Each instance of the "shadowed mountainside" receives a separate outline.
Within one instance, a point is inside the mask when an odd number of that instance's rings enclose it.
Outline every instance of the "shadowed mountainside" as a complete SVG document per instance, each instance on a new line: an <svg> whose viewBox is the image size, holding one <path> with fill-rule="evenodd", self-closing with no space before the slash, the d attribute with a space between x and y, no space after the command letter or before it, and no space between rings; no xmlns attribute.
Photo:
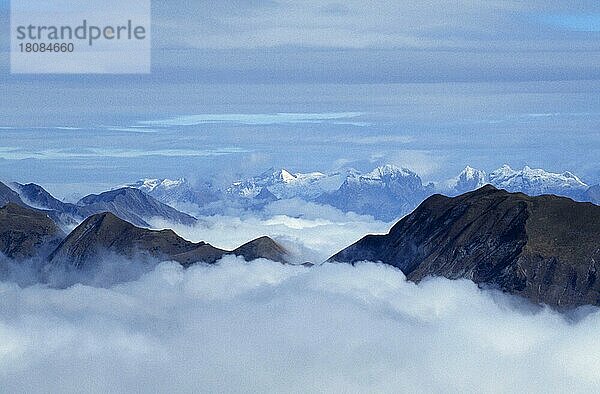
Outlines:
<svg viewBox="0 0 600 394"><path fill-rule="evenodd" d="M493 287L562 309L588 304L600 305L600 282L597 277L600 263L600 207L587 203L579 203L567 198L550 195L530 197L520 193L510 193L487 185L475 191L453 198L437 195L430 197L413 212L395 225L387 235L369 235L329 259L338 262L378 261L398 267L406 274L409 280L419 281L428 276L441 276L451 279L467 278L481 285Z"/></svg>
<svg viewBox="0 0 600 394"><path fill-rule="evenodd" d="M7 204L11 203L22 206L27 206L22 200L18 194L18 193L13 190L4 183L0 182L0 206L4 206Z"/></svg>
<svg viewBox="0 0 600 394"><path fill-rule="evenodd" d="M103 213L94 215L87 219L67 236L54 252L50 255L49 259L52 264L65 264L79 268L95 263L107 253L113 253L127 258L144 260L157 259L177 261L186 267L198 262L213 263L227 254L239 255L249 260L263 257L286 263L285 250L269 238L263 237L249 243L233 251L228 251L217 248L203 242L193 243L180 237L171 230L151 230L137 227L119 218L111 213ZM281 252L277 255L274 251Z"/></svg>
<svg viewBox="0 0 600 394"><path fill-rule="evenodd" d="M48 252L55 248L65 235L49 216L40 211L30 209L13 203L9 203L0 209L0 252L7 257L18 260L29 258Z"/></svg>
<svg viewBox="0 0 600 394"><path fill-rule="evenodd" d="M94 195L89 195L81 199L77 204L85 209L89 212L95 213L110 212L124 220L139 226L148 226L146 220L154 217L158 217L169 221L186 225L192 225L197 222L195 218L158 201L140 190L126 187Z"/></svg>
<svg viewBox="0 0 600 394"><path fill-rule="evenodd" d="M122 219L138 226L150 227L146 220L156 217L172 222L187 225L192 225L196 222L195 218L158 201L140 190L131 188L122 188L95 195L89 195L83 198L76 204L62 202L54 197L42 187L32 183L27 184L11 183L12 190L4 184L0 184L0 206L3 201L16 203L20 205L37 207L49 211L50 216L61 224L71 226L79 223L92 215L104 212L111 212Z"/></svg>

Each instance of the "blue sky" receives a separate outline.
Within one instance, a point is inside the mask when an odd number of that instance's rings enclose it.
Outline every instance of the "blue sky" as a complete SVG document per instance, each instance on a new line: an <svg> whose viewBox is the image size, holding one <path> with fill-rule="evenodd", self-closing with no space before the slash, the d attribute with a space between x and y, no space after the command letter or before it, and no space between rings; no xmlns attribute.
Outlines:
<svg viewBox="0 0 600 394"><path fill-rule="evenodd" d="M109 76L10 75L8 71L8 0L0 0L0 128L0 179L39 182L58 189L64 187L95 189L145 176L234 177L284 165L294 171L329 170L348 164L362 169L388 162L413 168L429 180L442 180L468 164L490 170L507 162L516 167L526 165L557 171L572 170L590 183L600 182L599 156L600 84L600 4L596 1L449 1L445 2L351 1L183 1L153 2L153 71L151 75ZM356 113L361 115L339 119L303 119L306 113L316 115ZM191 125L157 125L156 121L199 118L204 120ZM276 113L298 114L295 121L280 121ZM246 121L230 121L241 114Z"/></svg>

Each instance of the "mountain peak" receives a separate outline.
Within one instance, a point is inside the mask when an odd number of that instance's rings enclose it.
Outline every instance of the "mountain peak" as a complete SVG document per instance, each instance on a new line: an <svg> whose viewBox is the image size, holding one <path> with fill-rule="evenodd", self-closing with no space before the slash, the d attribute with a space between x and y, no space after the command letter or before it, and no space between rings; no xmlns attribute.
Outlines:
<svg viewBox="0 0 600 394"><path fill-rule="evenodd" d="M500 191L500 189L499 189L494 186L490 184L486 184L484 185L478 189L472 192L473 193L485 194L487 193Z"/></svg>
<svg viewBox="0 0 600 394"><path fill-rule="evenodd" d="M467 165L460 174L460 176L463 176L468 180L485 177L485 172L472 167Z"/></svg>
<svg viewBox="0 0 600 394"><path fill-rule="evenodd" d="M97 194L91 194L86 196L79 200L78 205L88 205L100 202L111 202L120 196L141 196L144 194L141 190L129 187L120 187L122 188L115 189Z"/></svg>
<svg viewBox="0 0 600 394"><path fill-rule="evenodd" d="M281 169L279 172L278 176L284 183L288 183L296 180L298 178L297 177L286 170L285 169Z"/></svg>
<svg viewBox="0 0 600 394"><path fill-rule="evenodd" d="M452 198L436 195L426 200L412 213L394 225L386 236L369 235L331 258L335 261L352 263L365 260L383 262L400 268L410 280L419 281L428 276L441 276L451 279L469 279L483 286L490 286L562 309L588 304L600 305L600 282L596 278L600 256L600 207L587 203L579 203L567 198L548 195L533 198L521 193L512 193L487 185L477 190Z"/></svg>
<svg viewBox="0 0 600 394"><path fill-rule="evenodd" d="M500 188L515 192L519 191L531 195L553 194L566 196L574 198L578 198L588 187L584 182L570 172L566 172L561 174L549 172L542 169L535 169L525 165L521 171L513 170L507 165L505 165L489 174L489 182Z"/></svg>
<svg viewBox="0 0 600 394"><path fill-rule="evenodd" d="M188 225L194 224L197 220L193 217L183 213L155 199L141 190L129 187L124 187L98 194L94 194L84 197L76 204L93 213L104 212L111 212L115 215L136 225L147 227L149 226L145 219L157 217L170 221Z"/></svg>
<svg viewBox="0 0 600 394"><path fill-rule="evenodd" d="M262 236L239 247L232 252L233 254L242 256L249 261L259 258L263 258L280 262L287 262L288 258L288 251L282 246L271 238L266 236Z"/></svg>
<svg viewBox="0 0 600 394"><path fill-rule="evenodd" d="M134 183L125 185L118 188L128 187L131 188L139 189L147 193L151 193L159 189L167 190L182 186L183 185L189 182L184 178L173 179L163 178L144 178Z"/></svg>
<svg viewBox="0 0 600 394"><path fill-rule="evenodd" d="M384 177L398 177L413 176L417 174L406 168L402 168L392 164L387 164L382 166L376 167L374 170L362 176L371 179L380 179Z"/></svg>
<svg viewBox="0 0 600 394"><path fill-rule="evenodd" d="M199 262L214 263L225 255L230 253L242 256L249 261L259 258L265 258L284 263L287 262L287 253L284 248L268 237L261 237L246 244L231 252L217 248L204 242L193 243L180 237L172 230L152 230L138 227L109 212L103 212L89 217L69 234L49 257L52 264L62 264L79 268L84 268L89 265L93 266L107 253L114 254L127 258L134 258L145 263L152 260L174 260L186 266Z"/></svg>
<svg viewBox="0 0 600 394"><path fill-rule="evenodd" d="M491 178L504 177L508 177L513 175L517 172L511 168L508 164L505 164L496 170L491 172L490 175Z"/></svg>

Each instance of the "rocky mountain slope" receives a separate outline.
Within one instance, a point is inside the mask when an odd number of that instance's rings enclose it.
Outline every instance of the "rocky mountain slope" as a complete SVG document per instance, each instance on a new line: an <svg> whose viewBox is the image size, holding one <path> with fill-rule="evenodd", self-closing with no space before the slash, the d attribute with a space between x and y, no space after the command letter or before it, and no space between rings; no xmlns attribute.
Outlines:
<svg viewBox="0 0 600 394"><path fill-rule="evenodd" d="M264 258L284 263L288 262L288 252L280 245L268 237L262 237L247 243L231 251L216 248L204 242L194 243L181 238L171 230L156 231L138 227L109 212L95 214L89 217L67 235L60 228L50 214L57 211L46 211L14 203L9 203L0 208L0 269L4 267L4 259L19 261L34 258L40 262L39 270L44 268L44 261L48 261L49 267L60 265L64 267L78 269L96 265L103 257L115 255L138 261L150 261L169 260L176 261L187 267L198 262L213 263L225 255L231 254L243 257L249 261L260 258Z"/></svg>
<svg viewBox="0 0 600 394"><path fill-rule="evenodd" d="M475 191L453 198L437 195L430 197L413 212L395 225L387 235L369 235L332 257L333 261L352 263L365 260L378 261L398 267L413 281L419 281L428 276L441 276L452 279L466 278L484 286L489 286L561 309L588 304L600 305L600 282L597 277L600 266L600 207L587 203L578 203L566 198L551 196L530 197L520 193L510 193L488 185Z"/></svg>
<svg viewBox="0 0 600 394"><path fill-rule="evenodd" d="M4 206L10 203L16 204L22 206L26 206L26 205L17 193L4 183L0 182L0 207Z"/></svg>
<svg viewBox="0 0 600 394"><path fill-rule="evenodd" d="M584 194L582 200L583 201L591 202L597 205L600 205L600 185L592 185Z"/></svg>
<svg viewBox="0 0 600 394"><path fill-rule="evenodd" d="M37 210L30 209L14 203L9 203L0 209L0 253L9 258L19 260L30 258L47 253L54 249L65 235L62 231L47 214Z"/></svg>
<svg viewBox="0 0 600 394"><path fill-rule="evenodd" d="M192 225L196 222L195 218L187 214L180 212L172 207L158 201L140 190L132 188L121 188L115 190L109 191L96 195L88 195L80 200L77 205L88 211L96 213L105 212L110 212L124 220L139 226L149 227L147 220L151 218L156 217L176 223L188 225Z"/></svg>
<svg viewBox="0 0 600 394"><path fill-rule="evenodd" d="M249 243L233 251L228 251L217 248L203 242L193 243L180 237L171 230L156 231L138 227L119 218L113 214L108 212L91 216L68 235L51 255L49 259L52 264L64 264L78 268L83 268L87 265L94 264L100 259L110 254L141 261L158 260L169 260L176 261L186 266L199 262L212 263L227 254L239 255L249 260L263 257L270 258L283 263L287 262L285 250L269 238L264 237Z"/></svg>

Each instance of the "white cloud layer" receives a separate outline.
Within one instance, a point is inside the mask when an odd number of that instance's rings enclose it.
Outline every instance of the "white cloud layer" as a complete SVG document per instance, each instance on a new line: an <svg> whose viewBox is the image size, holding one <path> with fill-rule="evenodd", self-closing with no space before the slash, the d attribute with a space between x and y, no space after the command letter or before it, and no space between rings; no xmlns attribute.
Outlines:
<svg viewBox="0 0 600 394"><path fill-rule="evenodd" d="M264 114L205 114L181 116L169 119L142 121L139 124L163 127L178 126L191 126L203 124L228 124L261 125L293 124L312 123L329 123L342 124L363 125L363 123L349 120L364 115L359 112L345 112L343 113L286 113Z"/></svg>
<svg viewBox="0 0 600 394"><path fill-rule="evenodd" d="M536 310L500 293L479 290L472 282L435 279L416 285L407 281L399 270L376 264L345 265L331 264L313 268L294 267L261 260L251 264L229 257L216 266L195 266L186 271L176 264L164 263L137 281L104 289L77 285L61 291L37 286L22 289L10 283L0 283L0 386L7 392L413 392L595 392L600 388L600 315L596 308L569 320L547 309Z"/></svg>
<svg viewBox="0 0 600 394"><path fill-rule="evenodd" d="M137 149L88 148L82 150L64 149L47 149L33 150L16 147L0 146L0 159L13 160L38 159L41 160L60 160L78 158L82 159L89 158L144 158L153 156L168 157L212 157L244 153L249 151L235 147L226 147L215 149L202 149L198 150L190 149L158 149L154 150L148 149L143 150Z"/></svg>
<svg viewBox="0 0 600 394"><path fill-rule="evenodd" d="M250 212L233 210L226 215L200 216L191 209L186 210L200 219L195 226L186 226L161 220L149 220L153 227L160 229L170 228L183 238L195 242L204 241L221 248L232 249L255 238L266 235L280 242L292 253L292 257L298 262L322 262L343 248L355 242L368 233L387 233L392 224L378 221L369 216L360 215L353 213L345 213L331 206L321 205L296 199L289 199L274 202L266 206L262 212Z"/></svg>

